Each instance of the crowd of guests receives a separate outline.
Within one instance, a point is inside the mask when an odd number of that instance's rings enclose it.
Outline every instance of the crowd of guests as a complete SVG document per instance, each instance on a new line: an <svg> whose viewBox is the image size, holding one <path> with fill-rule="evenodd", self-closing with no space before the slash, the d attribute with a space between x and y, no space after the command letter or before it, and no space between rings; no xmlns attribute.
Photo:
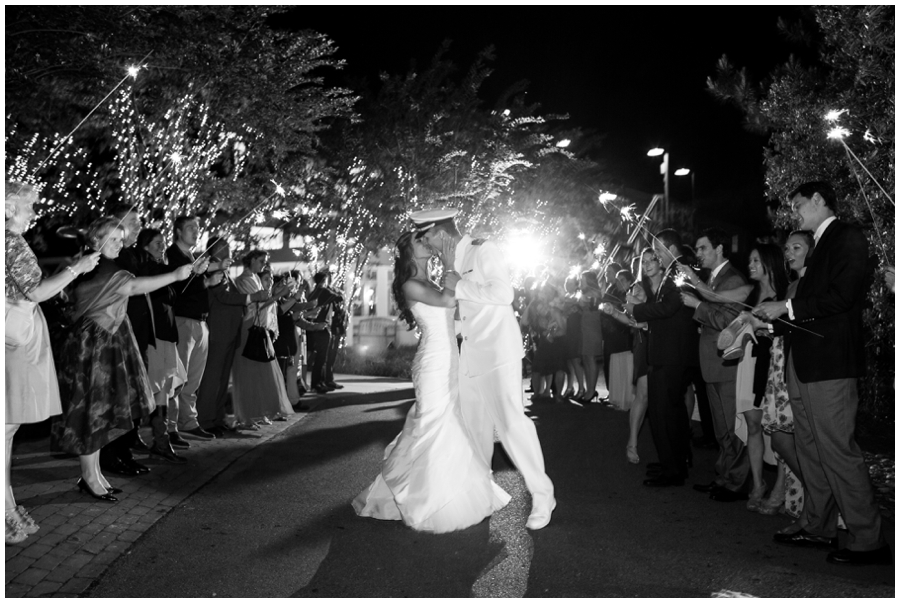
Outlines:
<svg viewBox="0 0 900 603"><path fill-rule="evenodd" d="M204 252L196 248L201 235L199 219L185 215L174 220L173 244L166 249L164 233L144 227L133 206L122 205L90 225L84 235L85 249L68 265L46 278L23 235L33 221L37 191L28 184L5 182L6 297L6 543L20 543L39 528L26 510L15 502L10 479L10 461L14 435L21 424L51 420L51 448L79 457L81 473L75 486L93 499L114 503L122 490L111 485L105 473L134 477L151 471L133 457L137 450L180 465L191 440L210 440L241 429L253 430L306 408L300 398L309 390L324 394L343 387L333 381L333 363L347 324L341 295L330 288L328 272L316 273L312 291L296 271L273 278L266 251L252 249L242 257L243 272L233 280L228 272L232 264L230 245L225 238L213 238ZM39 304L62 294L69 300L63 311L55 312L54 339ZM138 429L149 425L153 442L144 442ZM312 368L308 387L307 366Z"/></svg>
<svg viewBox="0 0 900 603"><path fill-rule="evenodd" d="M691 247L671 228L652 234L652 244L635 257L630 269L610 262L600 280L592 270L566 280L545 276L541 282L526 282L519 301L520 322L531 362L532 401L603 402L630 413L626 460L639 464L638 436L646 415L658 461L649 464L644 486L653 488L683 486L693 465L692 445L718 448L714 481L692 486L718 503L745 502L747 510L766 515L784 513L796 520L773 536L778 543L807 547L836 548L839 528L848 532L844 547L827 555L827 562L849 565L892 563L865 462L854 437L858 379L865 374L862 310L867 288L868 244L860 229L835 219L837 196L828 182L809 182L791 193L791 207L799 226L782 245L759 243L752 247L746 268L728 261L731 236L717 227L703 231ZM609 396L602 401L595 390L601 361ZM691 424L696 401L703 433L694 437ZM766 462L778 468L771 488L763 477ZM893 267L884 275L893 291Z"/></svg>

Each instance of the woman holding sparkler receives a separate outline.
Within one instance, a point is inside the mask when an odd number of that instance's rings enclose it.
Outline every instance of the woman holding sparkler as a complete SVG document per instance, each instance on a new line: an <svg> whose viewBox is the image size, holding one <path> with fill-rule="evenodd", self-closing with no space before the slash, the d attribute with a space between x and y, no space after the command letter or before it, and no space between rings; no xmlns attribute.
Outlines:
<svg viewBox="0 0 900 603"><path fill-rule="evenodd" d="M19 543L38 530L38 526L23 507L16 504L11 485L11 463L14 435L21 424L41 422L61 412L60 398L46 320L38 304L55 296L81 274L93 270L99 258L99 252L86 255L54 276L44 279L35 255L23 237L35 215L33 205L38 199L37 192L31 185L7 181L5 185L6 305L7 310L5 370L6 436L5 510L7 544Z"/></svg>
<svg viewBox="0 0 900 603"><path fill-rule="evenodd" d="M135 420L144 420L155 407L148 376L126 313L128 296L144 294L188 278L193 270L193 264L187 264L170 273L139 278L118 267L114 261L123 247L124 231L115 217L103 217L90 224L87 233L88 244L102 253L97 268L88 274L79 276L74 285L74 327L62 350L63 367L59 374L60 393L64 404L63 413L52 425L52 441L63 451L80 456L81 476L77 483L78 488L95 499L111 502L118 501L113 495L122 491L112 487L100 471L98 450L109 442L132 430Z"/></svg>
<svg viewBox="0 0 900 603"><path fill-rule="evenodd" d="M750 330L754 328L748 313L742 313L743 319L748 321L747 328L738 334L737 340L722 355L727 358L738 355L728 353L736 347L743 351L743 358L738 366L737 381L736 413L743 419L745 427L737 426L735 432L746 443L753 485L746 508L751 511L759 511L766 488L762 473L766 448L761 424L763 412L761 407L765 393L770 359L771 340L767 329L759 332L759 337L752 341ZM777 246L769 244L759 244L750 251L748 273L755 287L746 301L749 305L754 306L765 301L783 300L787 292L788 280L781 251Z"/></svg>
<svg viewBox="0 0 900 603"><path fill-rule="evenodd" d="M785 362L787 354L783 335L773 336L763 405L762 428L772 437L772 445L778 461L778 472L776 480L768 498L759 504L758 513L772 515L783 512L793 517L799 517L803 504L803 489L793 434L794 424L785 377ZM807 257L815 246L811 231L795 231L790 234L784 246L784 259L788 268L798 276L787 286L786 298L793 298L806 269L805 265ZM754 328L767 331L767 323L751 316Z"/></svg>
<svg viewBox="0 0 900 603"><path fill-rule="evenodd" d="M271 425L270 416L277 418L283 414L292 414L283 376L275 361L263 362L247 358L241 352L248 339L251 326L262 326L277 336L278 327L274 304L276 300L289 291L294 284L290 278L265 301L255 301L247 306L243 320L241 344L233 365L233 400L235 416L243 428L254 430L259 429L254 420ZM235 280L236 289L245 294L253 294L271 289L271 281L264 284L262 275L268 263L268 253L261 250L252 250L241 259L245 270Z"/></svg>

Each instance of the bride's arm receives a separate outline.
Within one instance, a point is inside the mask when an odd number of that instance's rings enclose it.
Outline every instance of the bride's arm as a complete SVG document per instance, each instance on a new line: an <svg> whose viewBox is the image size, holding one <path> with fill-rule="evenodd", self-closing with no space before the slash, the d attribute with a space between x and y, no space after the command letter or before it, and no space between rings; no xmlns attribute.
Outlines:
<svg viewBox="0 0 900 603"><path fill-rule="evenodd" d="M405 282L402 287L405 295L409 302L416 301L427 305L441 307L454 307L456 303L456 299L449 290L445 288L441 291L437 291L416 280L410 279Z"/></svg>

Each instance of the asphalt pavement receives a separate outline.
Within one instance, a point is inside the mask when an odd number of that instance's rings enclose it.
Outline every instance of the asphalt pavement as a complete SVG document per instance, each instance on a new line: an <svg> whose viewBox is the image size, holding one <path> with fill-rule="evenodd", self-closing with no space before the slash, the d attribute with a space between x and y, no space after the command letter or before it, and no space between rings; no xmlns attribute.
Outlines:
<svg viewBox="0 0 900 603"><path fill-rule="evenodd" d="M399 523L356 517L349 503L377 474L385 445L398 433L413 396L410 384L387 381L382 389L375 378L367 389L327 394L309 414L246 453L157 521L93 583L87 594L96 597L467 597L471 596L540 597L706 597L727 591L760 597L894 597L894 567L837 567L824 562L827 551L800 549L772 543L773 532L791 522L784 516L768 517L747 511L741 502L719 504L692 490L689 484L710 482L715 452L695 449L692 477L684 487L653 489L642 486L646 461L655 460L648 426L644 428L639 448L641 465L626 462L627 414L598 404L584 407L569 403L537 403L528 412L536 422L549 474L555 483L558 506L549 527L533 533L523 528L531 503L520 476L509 464L499 445L494 460L495 479L514 497L509 505L490 519L461 532L442 535L418 534ZM893 550L893 519L884 523Z"/></svg>

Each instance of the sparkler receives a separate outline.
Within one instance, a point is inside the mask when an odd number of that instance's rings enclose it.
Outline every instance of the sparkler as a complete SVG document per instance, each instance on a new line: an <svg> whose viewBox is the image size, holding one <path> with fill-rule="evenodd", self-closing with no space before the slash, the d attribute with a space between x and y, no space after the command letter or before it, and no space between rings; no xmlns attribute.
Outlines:
<svg viewBox="0 0 900 603"><path fill-rule="evenodd" d="M849 147L844 139L851 134L849 130L840 126L834 126L827 134L828 139L840 141L849 157L851 157L856 160L865 172L872 180L892 206L895 206L895 202L870 171L866 167L856 154ZM831 122L835 122L840 115L847 111L845 110L832 110L825 115L825 120ZM863 137L870 142L874 143L874 139L867 129L866 135ZM852 168L852 161L850 161L851 166Z"/></svg>
<svg viewBox="0 0 900 603"><path fill-rule="evenodd" d="M863 186L860 178L857 172L853 167L852 161L850 162L851 170L856 178L862 192L864 200L872 218L875 232L878 238L882 253L882 259L885 264L890 264L887 253L886 246L880 232L880 226L872 207L869 201L868 196ZM845 146L845 151L847 151L849 162L849 149Z"/></svg>
<svg viewBox="0 0 900 603"><path fill-rule="evenodd" d="M713 297L726 303L734 303L744 307L752 312L754 307L742 302L730 299L721 295L710 289L707 293ZM683 272L672 278L677 287L690 286L699 291L693 283L689 282ZM786 325L790 328L800 330L819 337L824 338L821 334L811 331L788 322L778 317L776 320ZM643 229L644 233L653 239L653 241L658 242L662 250L663 248L667 254L672 255L666 246L645 227ZM673 255L673 261L677 267L684 269L690 268L676 261Z"/></svg>
<svg viewBox="0 0 900 603"><path fill-rule="evenodd" d="M35 174L51 159L52 159L59 150L71 137L109 97L125 83L129 77L136 79L143 63L153 52L152 49L140 62L138 65L129 66L126 74L107 95L94 106L90 111L75 127L70 133L61 139L48 155L35 169Z"/></svg>
<svg viewBox="0 0 900 603"><path fill-rule="evenodd" d="M274 196L279 195L283 197L285 194L285 189L273 179L271 181L276 187L276 191L255 205L252 209L237 220L231 223L230 228L225 230L225 232L220 236L224 237L232 233L239 224L255 212L263 205L272 199ZM181 293L183 294L190 284L196 274L197 273L192 273ZM195 264L201 260L210 250L208 247L203 253L194 260L193 264Z"/></svg>

